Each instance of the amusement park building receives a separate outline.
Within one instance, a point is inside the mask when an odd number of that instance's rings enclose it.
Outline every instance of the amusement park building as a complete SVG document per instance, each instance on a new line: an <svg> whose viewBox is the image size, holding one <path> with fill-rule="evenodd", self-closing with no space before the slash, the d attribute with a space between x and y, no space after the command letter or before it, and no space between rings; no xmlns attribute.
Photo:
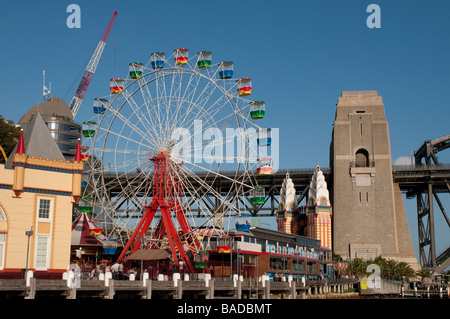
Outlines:
<svg viewBox="0 0 450 319"><path fill-rule="evenodd" d="M39 111L31 115L26 130L21 132L19 142L4 165L0 165L0 277L14 278L20 277L25 269L32 270L35 278L60 278L62 273L66 271L70 261L71 230L72 216L72 204L81 194L81 176L84 164L81 160L81 153L79 148L73 161L65 159L42 118Z"/></svg>
<svg viewBox="0 0 450 319"><path fill-rule="evenodd" d="M325 277L331 278L333 275L331 250L321 246L320 240L258 227L252 227L247 231L230 231L229 237L221 238L214 242L210 242L207 248L209 255L209 264L213 277L229 276L229 260L232 259L232 273L237 273L237 269L245 277L258 277L266 275L273 279L290 276L294 278L308 277L317 279ZM228 253L220 248L225 246L231 248Z"/></svg>
<svg viewBox="0 0 450 319"><path fill-rule="evenodd" d="M78 124L74 123L72 113L68 105L62 100L56 97L52 97L48 100L38 104L33 107L26 113L21 118L18 123L23 129L26 129L34 115L39 112L41 116L62 154L67 159L73 159L75 156L78 140L81 136L81 131L82 127Z"/></svg>

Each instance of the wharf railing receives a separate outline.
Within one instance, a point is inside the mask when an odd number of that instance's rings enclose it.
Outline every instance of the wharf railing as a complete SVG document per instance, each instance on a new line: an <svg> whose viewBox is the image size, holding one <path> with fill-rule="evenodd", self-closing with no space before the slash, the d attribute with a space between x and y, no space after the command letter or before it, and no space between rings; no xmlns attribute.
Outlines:
<svg viewBox="0 0 450 319"><path fill-rule="evenodd" d="M175 273L172 280L150 280L144 276L143 280L114 280L110 274L106 273L101 279L93 280L87 280L72 274L60 280L52 279L37 279L30 276L25 279L0 279L0 299L4 297L11 298L39 299L49 297L59 297L67 299L114 299L118 298L123 299L224 299L307 299L309 295L325 294L330 292L343 293L350 287L357 287L358 279L324 280L305 280L299 281L290 279L282 281L271 281L268 276L261 276L258 281L254 278L240 278L236 275L232 279L217 278L207 275L201 280L189 280L188 276L183 278Z"/></svg>

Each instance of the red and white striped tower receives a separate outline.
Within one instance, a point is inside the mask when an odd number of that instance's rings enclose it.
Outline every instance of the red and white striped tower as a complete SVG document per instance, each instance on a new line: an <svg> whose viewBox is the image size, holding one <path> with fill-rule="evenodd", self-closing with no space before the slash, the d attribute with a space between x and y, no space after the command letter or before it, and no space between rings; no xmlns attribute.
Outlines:
<svg viewBox="0 0 450 319"><path fill-rule="evenodd" d="M329 193L324 176L318 165L310 183L310 187L308 197L309 196L306 214L307 214L307 220L306 233L308 237L320 240L322 246L332 249L331 221L332 213L332 207L329 198Z"/></svg>

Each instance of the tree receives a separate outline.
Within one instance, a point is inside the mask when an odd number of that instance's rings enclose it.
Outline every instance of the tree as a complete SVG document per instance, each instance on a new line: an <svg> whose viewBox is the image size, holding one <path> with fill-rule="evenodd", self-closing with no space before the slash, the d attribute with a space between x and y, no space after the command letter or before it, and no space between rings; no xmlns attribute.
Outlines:
<svg viewBox="0 0 450 319"><path fill-rule="evenodd" d="M415 272L411 266L408 263L404 262L399 262L397 266L397 271L399 276L401 277L405 277L406 279L410 279L414 277L415 277Z"/></svg>
<svg viewBox="0 0 450 319"><path fill-rule="evenodd" d="M422 282L425 278L431 278L431 273L430 271L425 269L421 269L421 270L416 272L416 276L420 277Z"/></svg>
<svg viewBox="0 0 450 319"><path fill-rule="evenodd" d="M339 255L334 253L333 251L332 254L332 261L335 263L339 263L343 262L343 258Z"/></svg>
<svg viewBox="0 0 450 319"><path fill-rule="evenodd" d="M9 120L5 120L1 114L0 117L0 145L4 151L7 157L10 155L17 143L19 138L21 129L15 125L13 121ZM0 151L0 162L4 162L6 161Z"/></svg>
<svg viewBox="0 0 450 319"><path fill-rule="evenodd" d="M371 264L375 264L379 266L380 268L380 272L381 276L386 277L388 276L387 263L386 259L380 256L379 256L372 260L368 260L367 264L369 265Z"/></svg>
<svg viewBox="0 0 450 319"><path fill-rule="evenodd" d="M357 277L359 277L363 271L363 265L366 263L360 258L354 258L351 262L350 267L351 273Z"/></svg>
<svg viewBox="0 0 450 319"><path fill-rule="evenodd" d="M394 280L397 273L398 263L397 261L391 259L387 261L386 265L388 277L389 279Z"/></svg>
<svg viewBox="0 0 450 319"><path fill-rule="evenodd" d="M379 256L374 259L367 260L367 265L374 264L378 265L380 268L380 273L382 277L387 279L394 280L402 280L403 276L407 279L415 278L415 272L409 264L405 262L398 262L394 260L388 260L380 256Z"/></svg>

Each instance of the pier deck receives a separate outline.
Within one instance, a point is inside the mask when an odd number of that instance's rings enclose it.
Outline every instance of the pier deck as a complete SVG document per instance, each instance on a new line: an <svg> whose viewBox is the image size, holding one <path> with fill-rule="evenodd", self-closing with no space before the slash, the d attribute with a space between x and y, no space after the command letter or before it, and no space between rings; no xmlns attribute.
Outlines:
<svg viewBox="0 0 450 319"><path fill-rule="evenodd" d="M254 280L206 280L184 281L180 279L176 281L158 281L150 280L140 281L118 280L82 280L70 282L64 279L58 280L50 280L29 278L28 282L24 279L0 279L0 299L15 297L29 299L36 299L48 297L59 297L69 299L83 299L90 298L113 299L120 298L137 299L250 299L254 298L263 299L290 299L307 298L306 294L318 294L330 292L343 292L348 288L356 288L359 282L354 279L343 280L317 281L308 281L304 282L294 281L270 281L258 282Z"/></svg>

